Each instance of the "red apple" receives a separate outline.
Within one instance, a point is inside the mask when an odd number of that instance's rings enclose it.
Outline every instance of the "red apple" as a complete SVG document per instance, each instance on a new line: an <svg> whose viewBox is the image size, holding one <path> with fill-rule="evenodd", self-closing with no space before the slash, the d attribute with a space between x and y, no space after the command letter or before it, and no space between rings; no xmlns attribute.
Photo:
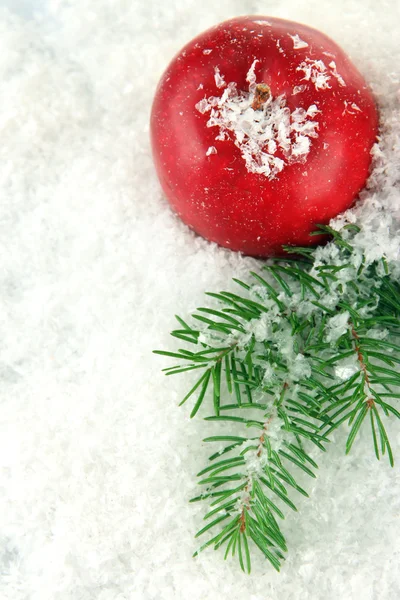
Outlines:
<svg viewBox="0 0 400 600"><path fill-rule="evenodd" d="M325 224L352 204L367 180L371 159L370 150L376 139L378 120L376 105L364 79L339 46L321 32L304 25L269 17L247 16L229 20L206 31L187 44L170 63L157 88L151 114L151 140L155 164L162 187L172 207L185 223L202 236L223 246L254 256L270 256L282 253L282 245L311 245L317 239L308 235L320 224Z"/></svg>

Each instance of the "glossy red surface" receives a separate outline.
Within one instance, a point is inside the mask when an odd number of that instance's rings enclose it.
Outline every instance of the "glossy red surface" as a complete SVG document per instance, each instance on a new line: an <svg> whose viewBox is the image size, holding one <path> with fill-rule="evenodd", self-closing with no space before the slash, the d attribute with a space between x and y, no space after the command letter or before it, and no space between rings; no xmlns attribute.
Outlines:
<svg viewBox="0 0 400 600"><path fill-rule="evenodd" d="M163 189L172 207L185 223L202 236L223 246L254 256L267 256L281 253L282 244L306 245L315 243L316 238L308 236L317 224L326 224L330 219L351 206L366 181L371 161L370 151L377 134L378 116L374 100L362 76L337 44L321 33L304 25L273 18L256 16L232 19L208 30L187 44L172 61L163 75L156 91L151 117L151 137L154 162ZM284 93L289 110L314 104L318 107L318 137L314 139L305 161L288 164L272 181L262 174L249 172L240 150L232 140L217 141L218 128L206 126L210 114L200 114L195 105L202 99L223 94L215 82L215 67L219 68L227 83L236 82L240 90L248 91L249 87L246 76L255 58L259 61L254 69L258 82L268 83L274 98ZM346 85L341 85L336 77L330 77L328 89L319 89L297 69L306 58L323 61L326 65L333 60ZM296 34L309 46L295 50L293 38ZM306 85L302 93L293 94L294 87ZM217 150L217 154L205 155L212 145ZM354 102L358 109L349 109Z"/></svg>

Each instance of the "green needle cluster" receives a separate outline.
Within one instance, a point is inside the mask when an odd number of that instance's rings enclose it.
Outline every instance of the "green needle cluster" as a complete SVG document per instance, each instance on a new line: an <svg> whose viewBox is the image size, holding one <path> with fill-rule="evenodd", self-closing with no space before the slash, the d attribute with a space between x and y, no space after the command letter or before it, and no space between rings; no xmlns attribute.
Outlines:
<svg viewBox="0 0 400 600"><path fill-rule="evenodd" d="M400 286L395 275L395 268L383 259L368 264L351 242L360 229L349 225L339 233L327 227L318 228L333 237L329 251L312 248L286 248L295 257L269 261L246 282L234 280L241 288L240 293L224 292L207 294L214 300L214 308L198 308L189 324L177 316L179 327L171 335L185 342L186 347L175 352L154 351L159 354L176 359L178 363L163 370L168 375L198 370L199 376L181 403L192 402L191 418L201 409L213 412L205 419L223 432L203 440L216 448L204 469L198 474L203 491L191 502L206 502L209 508L204 518L205 524L196 536L211 535L195 554L210 546L224 549L226 557L236 555L243 571L251 572L251 550L258 549L275 569L280 569L288 547L280 525L286 509L297 510L293 498L297 494L308 495L298 482L300 472L314 478L317 467L313 447L325 452L332 431L343 425L348 427L346 454L350 451L361 429L369 426L374 453L379 460L385 454L393 467L393 454L384 423L387 418L400 415L394 404L400 396L400 325Z"/></svg>

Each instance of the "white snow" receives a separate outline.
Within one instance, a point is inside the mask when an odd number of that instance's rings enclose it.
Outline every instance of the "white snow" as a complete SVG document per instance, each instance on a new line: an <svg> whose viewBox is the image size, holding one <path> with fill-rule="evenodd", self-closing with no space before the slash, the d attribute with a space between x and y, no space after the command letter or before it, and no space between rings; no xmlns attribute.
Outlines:
<svg viewBox="0 0 400 600"><path fill-rule="evenodd" d="M299 49L303 49L309 46L309 44L300 38L298 34L295 34L294 36L290 34L287 35L292 38L293 42L293 46L295 50Z"/></svg>
<svg viewBox="0 0 400 600"><path fill-rule="evenodd" d="M346 86L346 84L343 78L337 71L337 69L335 61L331 61L329 64L329 68L330 66L332 76L333 76L337 79L339 83L342 87Z"/></svg>
<svg viewBox="0 0 400 600"><path fill-rule="evenodd" d="M271 26L273 25L268 21L266 20L254 20L253 23L260 25Z"/></svg>
<svg viewBox="0 0 400 600"><path fill-rule="evenodd" d="M246 79L249 84L249 92L238 91L236 82L230 82L221 97L204 98L196 104L196 109L203 114L209 112L211 113L206 127L218 127L218 133L214 139L222 141L232 140L238 148L249 172L261 174L272 180L289 164L299 161L305 161L311 146L311 138L318 137L318 121L313 120L319 111L316 105L312 105L307 109L297 108L291 112L286 105L285 95L274 98L269 98L262 110L253 110L252 105L256 88L256 78L255 69L258 61L254 60L248 71ZM283 153L285 160L275 155L279 149ZM226 85L223 77L218 71L218 75Z"/></svg>
<svg viewBox="0 0 400 600"><path fill-rule="evenodd" d="M337 364L334 368L334 373L337 378L342 381L348 380L348 379L361 369L355 354L353 358L349 358Z"/></svg>
<svg viewBox="0 0 400 600"><path fill-rule="evenodd" d="M342 115L347 114L345 113L352 114L356 114L356 112L362 112L362 111L359 106L355 103L351 103L345 100L344 103L344 107L345 107L342 113Z"/></svg>
<svg viewBox="0 0 400 600"><path fill-rule="evenodd" d="M278 49L278 50L281 54L285 54L283 49L280 44L280 40L279 38L276 42L276 46Z"/></svg>
<svg viewBox="0 0 400 600"><path fill-rule="evenodd" d="M305 85L302 85L298 86L294 86L293 90L292 95L297 95L295 94L301 93L307 89L307 86Z"/></svg>
<svg viewBox="0 0 400 600"><path fill-rule="evenodd" d="M349 330L349 323L350 317L349 313L346 311L330 318L327 323L328 335L327 333L326 341L331 342L335 342L343 335Z"/></svg>
<svg viewBox="0 0 400 600"><path fill-rule="evenodd" d="M226 86L226 83L224 79L224 75L221 75L220 71L218 67L215 67L215 74L214 76L216 85L218 88L222 88Z"/></svg>
<svg viewBox="0 0 400 600"><path fill-rule="evenodd" d="M252 64L246 76L246 80L249 84L249 92L254 92L256 86L256 82L257 78L256 77L255 70L256 66L259 61L258 59L255 59Z"/></svg>
<svg viewBox="0 0 400 600"><path fill-rule="evenodd" d="M302 62L296 70L299 71L303 71L304 75L303 79L306 81L310 81L314 84L316 89L319 90L326 89L331 87L329 83L330 77L327 71L327 68L322 60L313 60L308 58Z"/></svg>
<svg viewBox="0 0 400 600"><path fill-rule="evenodd" d="M198 492L195 475L206 463L211 448L199 440L216 432L214 424L187 418L191 407L176 407L193 380L186 374L166 379L159 370L171 364L150 353L155 348L170 348L174 314L186 315L205 303L204 290L235 289L230 277L247 278L247 271L259 269L261 262L215 247L192 233L172 214L159 188L151 158L148 121L153 92L167 63L182 46L201 31L237 13L263 14L266 2L217 3L213 0L145 3L122 0L48 0L44 19L32 19L43 3L38 0L0 0L0 192L0 311L1 333L0 364L0 598L7 600L306 600L392 600L400 597L399 555L400 521L400 442L398 424L391 419L387 428L397 462L394 469L374 459L369 430L356 442L349 456L343 454L346 431L338 432L325 455L318 455L318 479L302 481L311 498L295 497L299 512L288 514L282 525L289 547L288 559L278 575L254 552L252 576L242 575L236 562L210 550L193 560L194 534L204 522L202 506L187 501ZM377 2L285 0L267 6L270 15L305 23L325 31L351 54L353 61L373 86L382 115L381 142L374 150L374 171L357 207L334 221L337 229L352 221L364 227L354 242L370 261L385 254L389 260L400 260L400 107L398 66L400 59L396 0L387 0L384 11ZM324 247L319 254L337 261L333 247Z"/></svg>
<svg viewBox="0 0 400 600"><path fill-rule="evenodd" d="M307 58L298 66L297 71L303 71L304 75L303 79L306 81L311 81L315 86L318 91L330 88L332 87L330 81L332 76L336 78L341 86L346 86L345 82L339 73L337 71L336 64L333 60L329 64L329 69L322 60L313 59Z"/></svg>
<svg viewBox="0 0 400 600"><path fill-rule="evenodd" d="M290 370L290 376L291 380L295 382L301 379L307 379L311 374L311 367L309 362L303 354L297 354L295 357Z"/></svg>

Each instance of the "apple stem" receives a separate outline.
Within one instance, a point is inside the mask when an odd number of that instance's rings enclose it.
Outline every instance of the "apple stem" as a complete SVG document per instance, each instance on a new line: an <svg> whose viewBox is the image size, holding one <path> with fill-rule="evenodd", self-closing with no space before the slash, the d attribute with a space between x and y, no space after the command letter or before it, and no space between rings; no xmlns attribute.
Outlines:
<svg viewBox="0 0 400 600"><path fill-rule="evenodd" d="M261 110L271 96L271 92L270 87L264 83L260 83L256 85L254 97L251 107L255 110Z"/></svg>

